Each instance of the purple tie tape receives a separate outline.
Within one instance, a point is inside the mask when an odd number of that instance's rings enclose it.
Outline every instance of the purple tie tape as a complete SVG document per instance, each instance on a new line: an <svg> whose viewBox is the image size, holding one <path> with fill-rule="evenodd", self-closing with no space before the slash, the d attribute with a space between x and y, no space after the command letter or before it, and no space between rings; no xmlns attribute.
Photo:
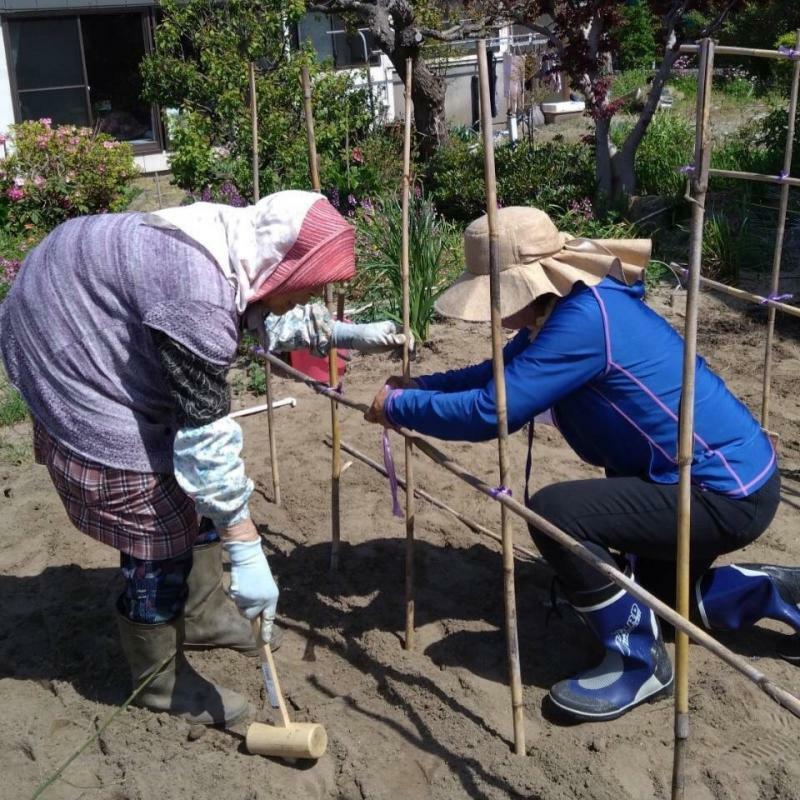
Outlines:
<svg viewBox="0 0 800 800"><path fill-rule="evenodd" d="M774 302L780 302L792 300L794 296L792 293L785 293L781 294L775 293L767 296L759 303L762 305L767 305Z"/></svg>
<svg viewBox="0 0 800 800"><path fill-rule="evenodd" d="M513 497L512 491L510 488L501 485L490 490L490 495L494 498L504 495L509 497Z"/></svg>

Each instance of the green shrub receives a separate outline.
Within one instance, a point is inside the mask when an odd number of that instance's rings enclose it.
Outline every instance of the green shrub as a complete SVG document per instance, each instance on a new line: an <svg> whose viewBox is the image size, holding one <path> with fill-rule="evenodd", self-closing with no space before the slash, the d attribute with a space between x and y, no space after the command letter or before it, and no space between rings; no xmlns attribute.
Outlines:
<svg viewBox="0 0 800 800"><path fill-rule="evenodd" d="M561 212L551 212L551 216L559 229L577 237L600 239L625 239L638 237L636 224L622 219L618 213L611 212L603 218L595 217L590 200L586 199L579 202L572 203L569 208Z"/></svg>
<svg viewBox="0 0 800 800"><path fill-rule="evenodd" d="M0 427L14 424L27 418L28 414L27 407L21 396L12 385L8 381L4 373L0 370Z"/></svg>
<svg viewBox="0 0 800 800"><path fill-rule="evenodd" d="M714 89L720 91L730 98L738 100L744 100L753 97L755 90L755 83L751 77L741 71L731 71L719 80L714 82Z"/></svg>
<svg viewBox="0 0 800 800"><path fill-rule="evenodd" d="M786 141L788 137L788 110L784 108L776 108L760 121L760 129L757 137L758 143L764 148L765 170L773 175L779 173L783 166ZM791 167L791 174L795 176L800 175L800 124L795 129L793 157Z"/></svg>
<svg viewBox="0 0 800 800"><path fill-rule="evenodd" d="M0 192L9 202L4 212L8 229L18 232L25 230L48 231L68 218L88 214L118 211L126 208L131 196L130 182L137 174L131 145L117 141L105 134L96 134L91 129L65 125L53 128L49 118L11 126L8 139L14 144L10 154L0 162Z"/></svg>
<svg viewBox="0 0 800 800"><path fill-rule="evenodd" d="M617 64L620 69L625 70L651 66L657 55L657 47L654 34L656 23L648 3L643 0L637 0L623 5L619 12L621 21L612 34L617 43Z"/></svg>
<svg viewBox="0 0 800 800"><path fill-rule="evenodd" d="M411 199L409 211L409 287L411 328L420 346L427 340L430 324L435 316L434 302L463 267L460 231L454 225L443 220L436 212L430 201L415 193ZM358 215L358 230L360 274L356 287L362 298L373 303L373 315L385 315L397 321L402 320L402 280L401 276L402 214L400 203L395 199L383 201L375 212L367 211Z"/></svg>
<svg viewBox="0 0 800 800"><path fill-rule="evenodd" d="M364 204L369 207L374 200L395 195L402 183L402 144L401 129L388 126L370 133L337 157L333 156L323 162L321 176L323 189L333 204L345 215L354 217L357 206Z"/></svg>
<svg viewBox="0 0 800 800"><path fill-rule="evenodd" d="M176 184L205 199L237 203L253 197L252 156L249 85L249 62L257 63L256 87L258 122L259 187L261 196L280 189L306 187L310 184L302 95L299 76L301 64L308 66L313 88L315 133L323 187L351 193L346 185L339 187L339 172L348 173L353 149L359 146L372 124L365 88L359 88L350 72L325 70L308 47L288 57L287 28L304 13L304 4L294 0L233 0L223 3L210 3L205 0L162 0L163 19L155 31L155 50L143 59L142 68L146 98L166 108L179 109L171 130L172 170Z"/></svg>
<svg viewBox="0 0 800 800"><path fill-rule="evenodd" d="M788 96L790 89L794 62L788 58L769 61L773 79L776 88L784 94ZM790 32L779 36L775 43L776 49L782 47L793 49L796 47L797 41L796 33Z"/></svg>
<svg viewBox="0 0 800 800"><path fill-rule="evenodd" d="M743 268L753 269L763 267L765 251L764 244L754 231L747 217L740 217L728 213L712 214L705 220L702 254L704 276L730 283L736 283Z"/></svg>
<svg viewBox="0 0 800 800"><path fill-rule="evenodd" d="M612 94L614 99L618 99L633 92L639 88L647 90L648 86L648 80L653 72L648 68L640 67L642 68L629 69L618 73L614 75L611 87Z"/></svg>
<svg viewBox="0 0 800 800"><path fill-rule="evenodd" d="M689 121L679 115L664 111L655 114L636 153L635 166L638 190L639 194L650 194L676 198L684 193L685 187L685 177L679 172L680 167L691 162L694 149L694 130ZM633 122L624 122L614 126L612 133L613 142L620 146L633 127Z"/></svg>
<svg viewBox="0 0 800 800"><path fill-rule="evenodd" d="M594 151L589 144L558 141L543 143L525 140L516 144L498 147L495 154L498 200L501 205L532 205L546 210L552 207L567 208L571 202L582 200L593 195L595 190ZM427 168L426 191L438 209L446 218L468 222L482 215L485 209L485 187L483 173L483 152L478 140L470 142L452 138L448 144L439 149Z"/></svg>
<svg viewBox="0 0 800 800"><path fill-rule="evenodd" d="M715 143L711 155L711 168L728 170L761 173L771 172L771 156L762 142L763 133L761 121L754 121L746 124L733 133L728 135L719 143ZM742 196L754 196L763 195L766 190L766 185L725 178L712 178L710 185L713 190L733 189Z"/></svg>

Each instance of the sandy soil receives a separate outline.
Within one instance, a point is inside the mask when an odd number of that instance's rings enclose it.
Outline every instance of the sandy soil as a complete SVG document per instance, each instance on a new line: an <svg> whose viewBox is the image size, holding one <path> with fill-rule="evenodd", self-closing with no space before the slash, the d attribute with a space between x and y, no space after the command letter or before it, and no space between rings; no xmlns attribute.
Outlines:
<svg viewBox="0 0 800 800"><path fill-rule="evenodd" d="M322 440L328 426L328 402L286 379L276 380L276 395L298 397L297 409L277 411L284 503L279 509L270 502L265 423L261 416L244 420L248 469L258 483L253 509L282 588L280 610L287 638L276 659L295 717L324 723L330 735L329 753L316 764L287 764L244 753L245 723L230 732L207 730L197 739L181 721L134 708L122 714L43 796L52 800L87 800L340 798L344 800L450 800L463 797L637 800L669 797L672 750L672 703L650 704L612 723L563 727L544 718L541 704L549 685L595 658L596 650L580 621L567 609L547 620L550 572L537 562L518 561L517 582L528 757L513 756L502 622L501 563L497 545L472 535L453 519L423 503L419 507L417 561L417 645L414 653L402 650L404 526L391 517L386 481L356 462L343 476L343 547L338 577L329 576L329 457ZM0 798L27 798L127 695L127 673L116 638L113 603L119 590L115 552L72 530L42 467L0 464ZM776 707L753 686L697 647L692 647L692 726L688 798L725 800L800 799L799 721ZM772 528L744 554L745 560L800 563L797 523L800 498L800 402L797 395L797 326L778 331L772 427L782 435L784 499ZM754 410L759 406L764 310L745 313L705 295L700 346L713 365ZM424 351L418 371L465 364L490 352L487 327L444 325L434 328L435 349ZM254 718L268 720L257 661L225 651L190 656L198 668L252 698ZM498 527L497 507L418 455L418 483L493 529ZM571 454L554 431L537 426L535 486L596 473ZM773 656L776 632L765 628L726 642L795 693L800 693L800 671ZM348 395L364 400L397 365L386 358L353 361L347 383ZM494 446L447 445L459 460L484 477L497 474ZM349 411L342 412L343 437L378 459L378 432ZM524 436L513 437L514 490L520 492L525 447ZM678 325L682 321L661 290L652 302ZM515 520L514 533L520 543L530 543L524 526Z"/></svg>

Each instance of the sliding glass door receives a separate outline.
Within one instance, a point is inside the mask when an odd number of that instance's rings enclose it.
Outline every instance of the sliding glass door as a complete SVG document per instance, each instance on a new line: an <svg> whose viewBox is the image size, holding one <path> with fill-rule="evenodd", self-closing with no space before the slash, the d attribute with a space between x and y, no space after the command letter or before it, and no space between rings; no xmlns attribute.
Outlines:
<svg viewBox="0 0 800 800"><path fill-rule="evenodd" d="M133 144L138 152L152 152L162 148L157 109L141 99L142 82L139 70L140 62L150 46L151 37L149 12L111 13L106 12L52 17L8 18L10 59L18 118L24 120L48 117L56 124L73 124L91 127Z"/></svg>

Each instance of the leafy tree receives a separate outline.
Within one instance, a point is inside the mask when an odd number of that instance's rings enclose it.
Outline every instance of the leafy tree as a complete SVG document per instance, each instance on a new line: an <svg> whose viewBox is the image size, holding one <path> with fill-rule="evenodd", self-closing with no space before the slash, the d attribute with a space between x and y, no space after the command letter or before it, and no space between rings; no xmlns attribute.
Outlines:
<svg viewBox="0 0 800 800"><path fill-rule="evenodd" d="M657 32L660 60L642 109L636 121L619 147L615 147L611 139L611 120L620 108L620 102L611 98L609 91L611 81L608 73L609 59L618 47L616 33L621 22L621 4L610 0L518 0L496 0L500 4L490 12L496 19L501 13L545 35L560 56L561 69L569 76L572 87L584 96L589 114L595 123L597 190L602 201L623 204L636 191L635 156L656 110L666 80L683 44L718 32L733 10L744 6L744 0L640 0L658 21ZM546 13L552 21L547 24L540 22Z"/></svg>
<svg viewBox="0 0 800 800"><path fill-rule="evenodd" d="M287 35L288 26L304 12L303 0L227 0L223 3L211 3L206 0L162 0L163 19L155 31L155 50L142 61L146 98L164 108L179 109L178 119L171 124L173 174L180 186L198 192L205 189L210 198L239 203L252 192L252 138L249 105L248 63L254 62L258 65L257 91L260 179L261 193L308 184L308 167L299 76L300 64L308 64L314 85L316 135L323 173L344 156L345 143L354 144L371 122L364 93L354 88L351 78L345 73L325 72L308 51L292 52Z"/></svg>
<svg viewBox="0 0 800 800"><path fill-rule="evenodd" d="M654 32L655 28L655 21L647 4L644 0L634 0L624 5L620 12L620 23L612 34L618 43L616 62L619 69L624 70L649 67L656 58L657 48Z"/></svg>

